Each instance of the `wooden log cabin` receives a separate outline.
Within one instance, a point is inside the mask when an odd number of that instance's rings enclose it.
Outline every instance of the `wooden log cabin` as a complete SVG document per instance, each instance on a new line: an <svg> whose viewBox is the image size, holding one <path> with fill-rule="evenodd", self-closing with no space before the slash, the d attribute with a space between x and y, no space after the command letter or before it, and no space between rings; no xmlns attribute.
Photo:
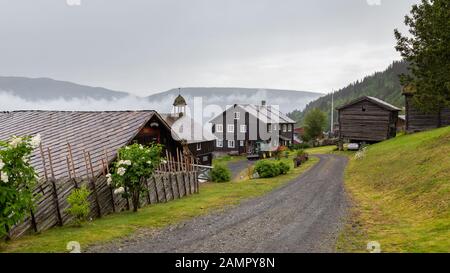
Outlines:
<svg viewBox="0 0 450 273"><path fill-rule="evenodd" d="M445 108L440 110L440 112L428 113L419 110L414 101L414 97L415 89L408 86L403 88L403 94L405 98L406 132L411 133L434 129L446 126L450 126L450 108Z"/></svg>
<svg viewBox="0 0 450 273"><path fill-rule="evenodd" d="M340 107L336 108L338 110L339 134L339 139L357 143L373 143L383 141L392 138L396 136L396 128L398 116L400 109L392 105L377 98L366 96L364 96Z"/></svg>

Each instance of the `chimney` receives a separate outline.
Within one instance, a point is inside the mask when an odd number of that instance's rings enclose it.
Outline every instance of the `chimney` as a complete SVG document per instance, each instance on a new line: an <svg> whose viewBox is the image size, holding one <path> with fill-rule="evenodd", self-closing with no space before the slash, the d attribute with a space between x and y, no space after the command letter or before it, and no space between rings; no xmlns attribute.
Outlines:
<svg viewBox="0 0 450 273"><path fill-rule="evenodd" d="M261 103L262 106L266 106L266 101L264 100L262 100Z"/></svg>

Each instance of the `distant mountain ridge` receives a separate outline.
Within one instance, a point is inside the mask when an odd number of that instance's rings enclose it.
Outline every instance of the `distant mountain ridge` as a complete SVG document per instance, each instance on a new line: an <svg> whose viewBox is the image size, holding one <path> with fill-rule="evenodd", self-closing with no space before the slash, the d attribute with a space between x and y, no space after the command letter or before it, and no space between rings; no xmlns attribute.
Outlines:
<svg viewBox="0 0 450 273"><path fill-rule="evenodd" d="M54 80L49 78L37 78L15 77L6 77L0 76L0 92L7 92L24 99L30 101L61 99L79 99L88 98L109 100L115 98L122 98L129 94L125 92L115 91L100 87L94 87L63 81Z"/></svg>
<svg viewBox="0 0 450 273"><path fill-rule="evenodd" d="M58 110L68 108L73 110L72 106L61 106L73 104L73 100L77 100L76 105L81 105L83 110L92 110L115 109L122 110L127 109L132 110L138 108L156 110L162 112L171 112L172 104L176 96L180 94L184 96L189 106L193 105L194 97L202 97L204 107L213 104L224 108L229 105L238 104L260 104L263 99L270 105L279 105L282 112L287 113L296 109L303 109L307 103L322 96L324 94L303 91L249 88L198 87L178 88L144 97L135 96L128 93L104 88L87 86L65 81L60 81L47 78L5 77L0 76L0 95L6 94L16 97L24 101L16 102L17 106L12 108L6 102L0 103L0 107L7 105L7 109L23 109L21 107ZM112 101L105 108L104 100ZM97 102L94 107L93 101Z"/></svg>
<svg viewBox="0 0 450 273"><path fill-rule="evenodd" d="M188 105L192 105L195 97L202 97L204 106L213 104L224 108L227 106L237 104L260 104L262 100L271 105L279 105L281 111L286 113L295 109L302 109L311 101L316 99L323 95L322 93L317 93L305 91L286 90L274 89L243 88L223 87L186 87L188 88L173 89L146 97L151 101L158 101L163 99L173 101L175 97L181 94L186 100Z"/></svg>
<svg viewBox="0 0 450 273"><path fill-rule="evenodd" d="M351 84L346 87L341 89L334 93L334 104L335 108L343 105L361 96L372 96L383 100L400 108L404 106L404 100L401 91L401 84L398 76L401 74L407 73L408 64L403 61L395 61L384 71L375 73ZM317 99L309 103L304 110L297 110L288 114L289 117L297 121L299 126L302 125L305 115L312 109L317 108L326 113L327 117L327 128L330 128L331 104L331 94L328 94ZM337 117L337 111L335 111L335 117Z"/></svg>

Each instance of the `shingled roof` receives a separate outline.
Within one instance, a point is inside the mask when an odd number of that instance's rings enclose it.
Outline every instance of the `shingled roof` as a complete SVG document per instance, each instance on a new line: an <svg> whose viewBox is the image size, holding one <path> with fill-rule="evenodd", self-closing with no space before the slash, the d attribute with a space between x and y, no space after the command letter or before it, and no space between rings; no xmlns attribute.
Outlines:
<svg viewBox="0 0 450 273"><path fill-rule="evenodd" d="M291 124L295 124L296 122L281 112L278 108L270 106L263 105L245 104L236 104L227 108L226 111L238 107L249 113L251 115L262 120L267 123L271 123L274 124L278 123L282 124L286 123ZM211 123L215 121L222 116L223 112L210 120Z"/></svg>
<svg viewBox="0 0 450 273"><path fill-rule="evenodd" d="M363 101L369 101L389 111L401 111L401 109L386 102L380 99L374 97L368 96L364 96L350 102L346 104L336 108L336 110L338 110L343 109L360 102Z"/></svg>
<svg viewBox="0 0 450 273"><path fill-rule="evenodd" d="M102 170L101 161L106 150L110 161L115 158L117 150L131 142L150 119L156 115L164 124L170 128L155 111L87 112L41 111L16 111L0 113L0 140L7 140L13 135L20 136L41 134L43 147L45 152L45 159L48 165L47 147L51 150L55 178L68 177L68 171L67 165L68 145L69 142L72 149L76 175L79 177L87 175L83 151L90 152L95 175L99 175ZM34 151L31 162L42 178L44 174L43 160L39 151Z"/></svg>

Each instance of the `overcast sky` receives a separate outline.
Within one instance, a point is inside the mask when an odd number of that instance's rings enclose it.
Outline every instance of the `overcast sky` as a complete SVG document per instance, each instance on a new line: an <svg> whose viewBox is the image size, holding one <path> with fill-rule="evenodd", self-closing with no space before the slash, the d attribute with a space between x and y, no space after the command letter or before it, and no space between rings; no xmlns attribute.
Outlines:
<svg viewBox="0 0 450 273"><path fill-rule="evenodd" d="M342 87L373 72L385 69L392 61L401 58L394 48L393 28L402 27L404 16L416 0L188 0L0 0L0 76L46 77L129 92L139 95L147 95L177 87L194 86L251 87L301 90L325 93Z"/></svg>

